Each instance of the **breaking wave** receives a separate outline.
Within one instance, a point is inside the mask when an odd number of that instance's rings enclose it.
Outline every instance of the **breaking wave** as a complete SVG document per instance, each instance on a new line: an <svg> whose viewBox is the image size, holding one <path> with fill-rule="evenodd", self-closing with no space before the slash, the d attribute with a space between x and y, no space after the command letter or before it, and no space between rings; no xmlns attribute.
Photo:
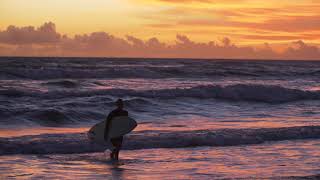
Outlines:
<svg viewBox="0 0 320 180"><path fill-rule="evenodd" d="M100 78L130 78L134 77L147 78L178 77L202 77L241 76L253 77L272 76L320 76L319 65L313 62L299 61L301 62L269 61L261 61L257 62L253 61L231 61L196 60L156 59L134 59L98 58L47 58L43 57L35 58L23 58L5 57L0 59L1 70L0 71L0 79L35 79L39 80L50 79L63 79Z"/></svg>
<svg viewBox="0 0 320 180"><path fill-rule="evenodd" d="M79 84L78 82L70 80L59 80L57 81L50 81L42 84L45 84L43 85L54 86L66 88L74 88L78 86Z"/></svg>
<svg viewBox="0 0 320 180"><path fill-rule="evenodd" d="M274 85L248 84L235 84L237 85L222 86L216 85L198 86L190 88L163 89L159 90L144 90L118 89L95 90L79 91L62 91L64 90L45 92L39 92L21 91L14 89L4 90L0 90L0 96L15 97L30 96L30 97L55 98L86 97L106 95L108 96L123 97L133 97L150 98L163 99L186 98L206 99L211 98L233 101L249 101L269 103L282 103L303 100L320 100L320 91L311 91L296 89L292 89L280 86Z"/></svg>
<svg viewBox="0 0 320 180"><path fill-rule="evenodd" d="M160 132L156 131L136 132L127 136L124 142L123 149L132 150L139 149L162 148L178 148L202 146L231 146L255 144L260 144L269 141L296 140L301 139L320 138L320 126L303 126L301 127L271 128L255 129L236 129L206 130L175 132ZM104 151L105 147L93 143L88 140L85 133L78 133L76 134L46 134L25 136L8 138L0 138L0 155L17 154L48 154L59 153L63 154L78 153L84 153Z"/></svg>
<svg viewBox="0 0 320 180"><path fill-rule="evenodd" d="M32 119L38 121L38 123L44 125L48 126L57 125L61 125L66 123L70 123L71 119L64 113L55 109L43 109L45 110L40 110L33 112L29 112Z"/></svg>

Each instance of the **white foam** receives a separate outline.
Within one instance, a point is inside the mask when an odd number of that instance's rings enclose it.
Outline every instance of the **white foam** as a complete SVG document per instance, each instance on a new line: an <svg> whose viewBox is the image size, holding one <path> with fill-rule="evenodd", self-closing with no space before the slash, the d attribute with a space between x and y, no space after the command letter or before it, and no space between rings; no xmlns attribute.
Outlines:
<svg viewBox="0 0 320 180"><path fill-rule="evenodd" d="M173 132L159 132L137 133L129 135L125 139L123 147L125 149L139 149L162 148L177 148L201 146L234 146L241 145L258 144L270 141L295 140L299 139L320 138L320 126L303 126L301 127L271 128L255 129L237 129L207 130L195 131ZM74 133L72 134L46 134L6 138L0 138L0 155L11 154L44 154L61 153L65 154L74 153L82 153L103 151L105 148L95 144L90 143L87 138L86 133Z"/></svg>

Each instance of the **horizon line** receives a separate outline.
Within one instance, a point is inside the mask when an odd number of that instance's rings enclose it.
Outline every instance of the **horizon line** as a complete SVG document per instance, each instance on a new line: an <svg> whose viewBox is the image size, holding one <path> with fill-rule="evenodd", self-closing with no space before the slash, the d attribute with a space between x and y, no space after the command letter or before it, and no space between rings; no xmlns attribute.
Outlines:
<svg viewBox="0 0 320 180"><path fill-rule="evenodd" d="M316 60L314 59L275 59L269 58L271 59L265 59L241 58L190 58L180 57L176 58L170 57L163 58L157 57L135 57L115 56L116 57L108 56L18 56L20 55L14 56L4 56L0 55L0 58L53 58L72 58L72 59L76 58L83 59L87 58L91 59L95 58L100 59L118 59L125 60L123 59L142 60L203 60L222 61L270 61L291 61L318 62L320 61L320 58Z"/></svg>

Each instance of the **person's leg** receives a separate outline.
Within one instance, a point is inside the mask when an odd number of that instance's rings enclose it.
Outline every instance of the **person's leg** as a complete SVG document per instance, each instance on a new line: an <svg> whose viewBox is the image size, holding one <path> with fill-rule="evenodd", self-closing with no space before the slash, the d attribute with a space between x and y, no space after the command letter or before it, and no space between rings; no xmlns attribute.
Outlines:
<svg viewBox="0 0 320 180"><path fill-rule="evenodd" d="M105 157L107 157L107 155L109 151L107 148L104 152Z"/></svg>
<svg viewBox="0 0 320 180"><path fill-rule="evenodd" d="M119 160L119 155L120 149L117 147L116 151L115 149L114 158L115 160Z"/></svg>
<svg viewBox="0 0 320 180"><path fill-rule="evenodd" d="M115 148L113 152L113 158L116 160L120 159L119 158L119 153L121 149L122 145L123 137L119 137L114 139L113 140L113 144Z"/></svg>
<svg viewBox="0 0 320 180"><path fill-rule="evenodd" d="M121 147L121 141L117 140L117 143L116 141L114 152L113 150L114 159L117 160L119 159L119 154Z"/></svg>
<svg viewBox="0 0 320 180"><path fill-rule="evenodd" d="M110 152L110 157L111 159L115 159L115 157L117 146L118 142L117 144L117 139L110 139L111 143L113 147L111 154Z"/></svg>

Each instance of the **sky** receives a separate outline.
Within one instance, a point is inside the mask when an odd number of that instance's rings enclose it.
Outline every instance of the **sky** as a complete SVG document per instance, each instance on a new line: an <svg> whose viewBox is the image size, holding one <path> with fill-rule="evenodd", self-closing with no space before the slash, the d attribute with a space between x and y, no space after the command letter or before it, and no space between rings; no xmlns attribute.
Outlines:
<svg viewBox="0 0 320 180"><path fill-rule="evenodd" d="M320 59L320 0L314 0L181 0L35 0L0 0L0 55L37 56L108 56L161 57L218 58L258 58L265 59L269 58L278 59Z"/></svg>

